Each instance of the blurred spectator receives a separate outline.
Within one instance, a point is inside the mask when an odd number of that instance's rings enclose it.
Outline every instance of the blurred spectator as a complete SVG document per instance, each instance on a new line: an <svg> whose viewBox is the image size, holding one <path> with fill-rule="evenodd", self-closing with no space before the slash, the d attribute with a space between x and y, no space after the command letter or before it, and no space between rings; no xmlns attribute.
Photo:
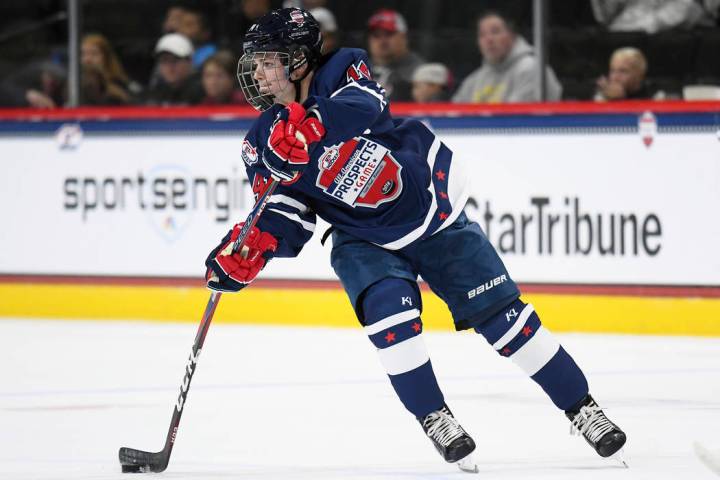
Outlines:
<svg viewBox="0 0 720 480"><path fill-rule="evenodd" d="M67 75L66 68L67 58L65 48L61 47L53 47L40 58L30 58L20 62L13 62L9 56L0 54L0 107L20 107L53 108L64 106L67 99L67 91L66 87ZM3 46L8 46L7 41Z"/></svg>
<svg viewBox="0 0 720 480"><path fill-rule="evenodd" d="M593 13L597 21L612 31L643 31L650 34L674 28L684 28L689 29L695 26L712 26L716 23L720 0L592 0Z"/></svg>
<svg viewBox="0 0 720 480"><path fill-rule="evenodd" d="M102 67L94 64L83 64L81 72L81 105L124 105L129 103L129 94L111 81Z"/></svg>
<svg viewBox="0 0 720 480"><path fill-rule="evenodd" d="M309 10L326 6L327 2L326 0L284 0L282 4L283 8L301 8L307 10Z"/></svg>
<svg viewBox="0 0 720 480"><path fill-rule="evenodd" d="M483 103L526 102L540 101L538 88L537 61L532 48L523 37L516 33L513 23L501 14L490 10L479 18L477 24L477 37L478 45L483 57L483 64L463 81L459 89L453 97L454 103ZM561 99L562 87L549 66L546 71L547 99L553 101Z"/></svg>
<svg viewBox="0 0 720 480"><path fill-rule="evenodd" d="M246 104L245 98L241 91L235 88L236 78L236 60L232 52L222 49L207 59L203 65L202 70L202 83L205 94L202 104L208 105L231 104Z"/></svg>
<svg viewBox="0 0 720 480"><path fill-rule="evenodd" d="M200 68L205 60L213 54L217 49L216 45L211 42L212 34L207 15L199 9L187 7L183 9L179 24L176 32L184 35L192 41L194 48L194 52L192 61L194 68Z"/></svg>
<svg viewBox="0 0 720 480"><path fill-rule="evenodd" d="M155 51L159 76L159 82L149 90L146 96L146 103L152 105L178 105L197 104L202 100L203 96L202 86L198 76L195 72L192 65L193 46L189 39L179 33L165 34L156 44Z"/></svg>
<svg viewBox="0 0 720 480"><path fill-rule="evenodd" d="M412 76L416 68L425 61L419 55L408 49L407 24L403 16L398 11L387 9L381 9L372 15L368 22L368 29L369 37L368 41L370 58L372 63L372 71L374 79L386 89L386 96L390 99L396 101L412 101L411 88Z"/></svg>
<svg viewBox="0 0 720 480"><path fill-rule="evenodd" d="M320 25L323 41L322 53L324 54L335 50L339 47L338 42L337 31L338 29L335 17L331 11L323 7L319 7L309 10L309 13L317 20Z"/></svg>
<svg viewBox="0 0 720 480"><path fill-rule="evenodd" d="M449 70L442 63L428 63L418 67L415 71L412 78L413 82L412 93L413 100L418 103L444 102L448 101L450 97L449 93L451 82L451 76Z"/></svg>
<svg viewBox="0 0 720 480"><path fill-rule="evenodd" d="M179 5L173 5L167 9L165 18L162 25L162 31L164 34L171 33L177 33L179 29L182 22L185 11L184 7Z"/></svg>
<svg viewBox="0 0 720 480"><path fill-rule="evenodd" d="M128 101L133 96L137 97L141 93L142 87L136 82L131 81L128 77L118 57L106 37L99 34L88 34L83 37L81 45L81 64L84 66L91 65L100 68L108 82L124 92Z"/></svg>
<svg viewBox="0 0 720 480"><path fill-rule="evenodd" d="M602 76L596 81L597 92L594 98L597 101L636 99L664 99L664 93L652 91L645 80L647 69L647 60L641 51L632 47L624 47L614 51L610 59L608 76Z"/></svg>
<svg viewBox="0 0 720 480"><path fill-rule="evenodd" d="M230 39L239 41L234 47L234 51L242 52L242 41L247 31L256 20L267 13L271 10L271 4L270 0L234 0L226 15L226 19L225 30Z"/></svg>
<svg viewBox="0 0 720 480"><path fill-rule="evenodd" d="M64 106L67 97L66 78L66 71L62 67L50 62L46 62L41 64L38 74L38 83L25 91L24 97L28 106L36 108L56 108Z"/></svg>
<svg viewBox="0 0 720 480"><path fill-rule="evenodd" d="M253 22L263 15L270 11L270 0L240 0L241 8L242 13L250 20Z"/></svg>

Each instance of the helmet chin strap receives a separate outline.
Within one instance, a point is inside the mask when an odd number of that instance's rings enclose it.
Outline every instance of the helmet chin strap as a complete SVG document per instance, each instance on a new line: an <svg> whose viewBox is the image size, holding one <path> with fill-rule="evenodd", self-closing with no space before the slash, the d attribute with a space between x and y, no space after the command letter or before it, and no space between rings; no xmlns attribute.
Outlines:
<svg viewBox="0 0 720 480"><path fill-rule="evenodd" d="M300 103L301 97L301 80L297 80L292 82L295 87L295 102Z"/></svg>
<svg viewBox="0 0 720 480"><path fill-rule="evenodd" d="M301 82L308 76L312 69L312 66L309 60L309 48L302 46L297 49L293 49L290 53L290 62L299 52L302 56L302 58L298 60L297 64L292 65L289 69L288 78L293 84L295 88L295 102L300 102L302 94ZM302 76L295 80L291 78L292 73L304 65L308 66Z"/></svg>

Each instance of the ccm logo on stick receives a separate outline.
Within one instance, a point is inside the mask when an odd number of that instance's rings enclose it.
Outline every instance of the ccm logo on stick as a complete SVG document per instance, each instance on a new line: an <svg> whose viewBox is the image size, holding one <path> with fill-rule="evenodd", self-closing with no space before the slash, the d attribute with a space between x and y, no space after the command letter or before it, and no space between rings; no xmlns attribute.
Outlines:
<svg viewBox="0 0 720 480"><path fill-rule="evenodd" d="M481 285L467 292L469 300L471 299L478 295L479 295L504 282L508 279L504 274L493 279L488 281Z"/></svg>

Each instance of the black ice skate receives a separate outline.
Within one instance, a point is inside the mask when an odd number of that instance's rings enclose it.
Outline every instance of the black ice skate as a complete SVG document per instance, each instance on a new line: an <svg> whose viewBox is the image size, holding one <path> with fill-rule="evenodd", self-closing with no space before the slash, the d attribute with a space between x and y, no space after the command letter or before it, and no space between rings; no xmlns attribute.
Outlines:
<svg viewBox="0 0 720 480"><path fill-rule="evenodd" d="M474 441L460 425L454 417L448 407L445 404L441 409L432 412L423 418L419 420L423 429L427 435L432 441L437 450L448 463L457 463L460 469L468 472L477 473L478 469L474 461L470 455L476 448Z"/></svg>
<svg viewBox="0 0 720 480"><path fill-rule="evenodd" d="M578 410L565 411L566 415L571 421L571 434L582 434L585 439L596 451L602 457L609 457L615 454L622 448L626 441L626 435L621 429L607 418L602 410L597 404L588 393ZM622 458L620 461L625 464Z"/></svg>

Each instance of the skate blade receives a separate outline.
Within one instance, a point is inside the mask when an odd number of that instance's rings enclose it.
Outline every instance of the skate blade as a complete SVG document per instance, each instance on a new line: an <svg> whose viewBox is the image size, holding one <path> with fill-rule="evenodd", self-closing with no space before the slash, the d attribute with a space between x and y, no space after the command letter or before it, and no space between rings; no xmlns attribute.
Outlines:
<svg viewBox="0 0 720 480"><path fill-rule="evenodd" d="M472 455L467 455L467 456L455 463L461 471L468 473L479 473L479 469Z"/></svg>
<svg viewBox="0 0 720 480"><path fill-rule="evenodd" d="M629 468L629 466L625 460L624 455L624 449L621 448L621 449L610 457L610 459L614 459L613 460L618 462L625 468Z"/></svg>

